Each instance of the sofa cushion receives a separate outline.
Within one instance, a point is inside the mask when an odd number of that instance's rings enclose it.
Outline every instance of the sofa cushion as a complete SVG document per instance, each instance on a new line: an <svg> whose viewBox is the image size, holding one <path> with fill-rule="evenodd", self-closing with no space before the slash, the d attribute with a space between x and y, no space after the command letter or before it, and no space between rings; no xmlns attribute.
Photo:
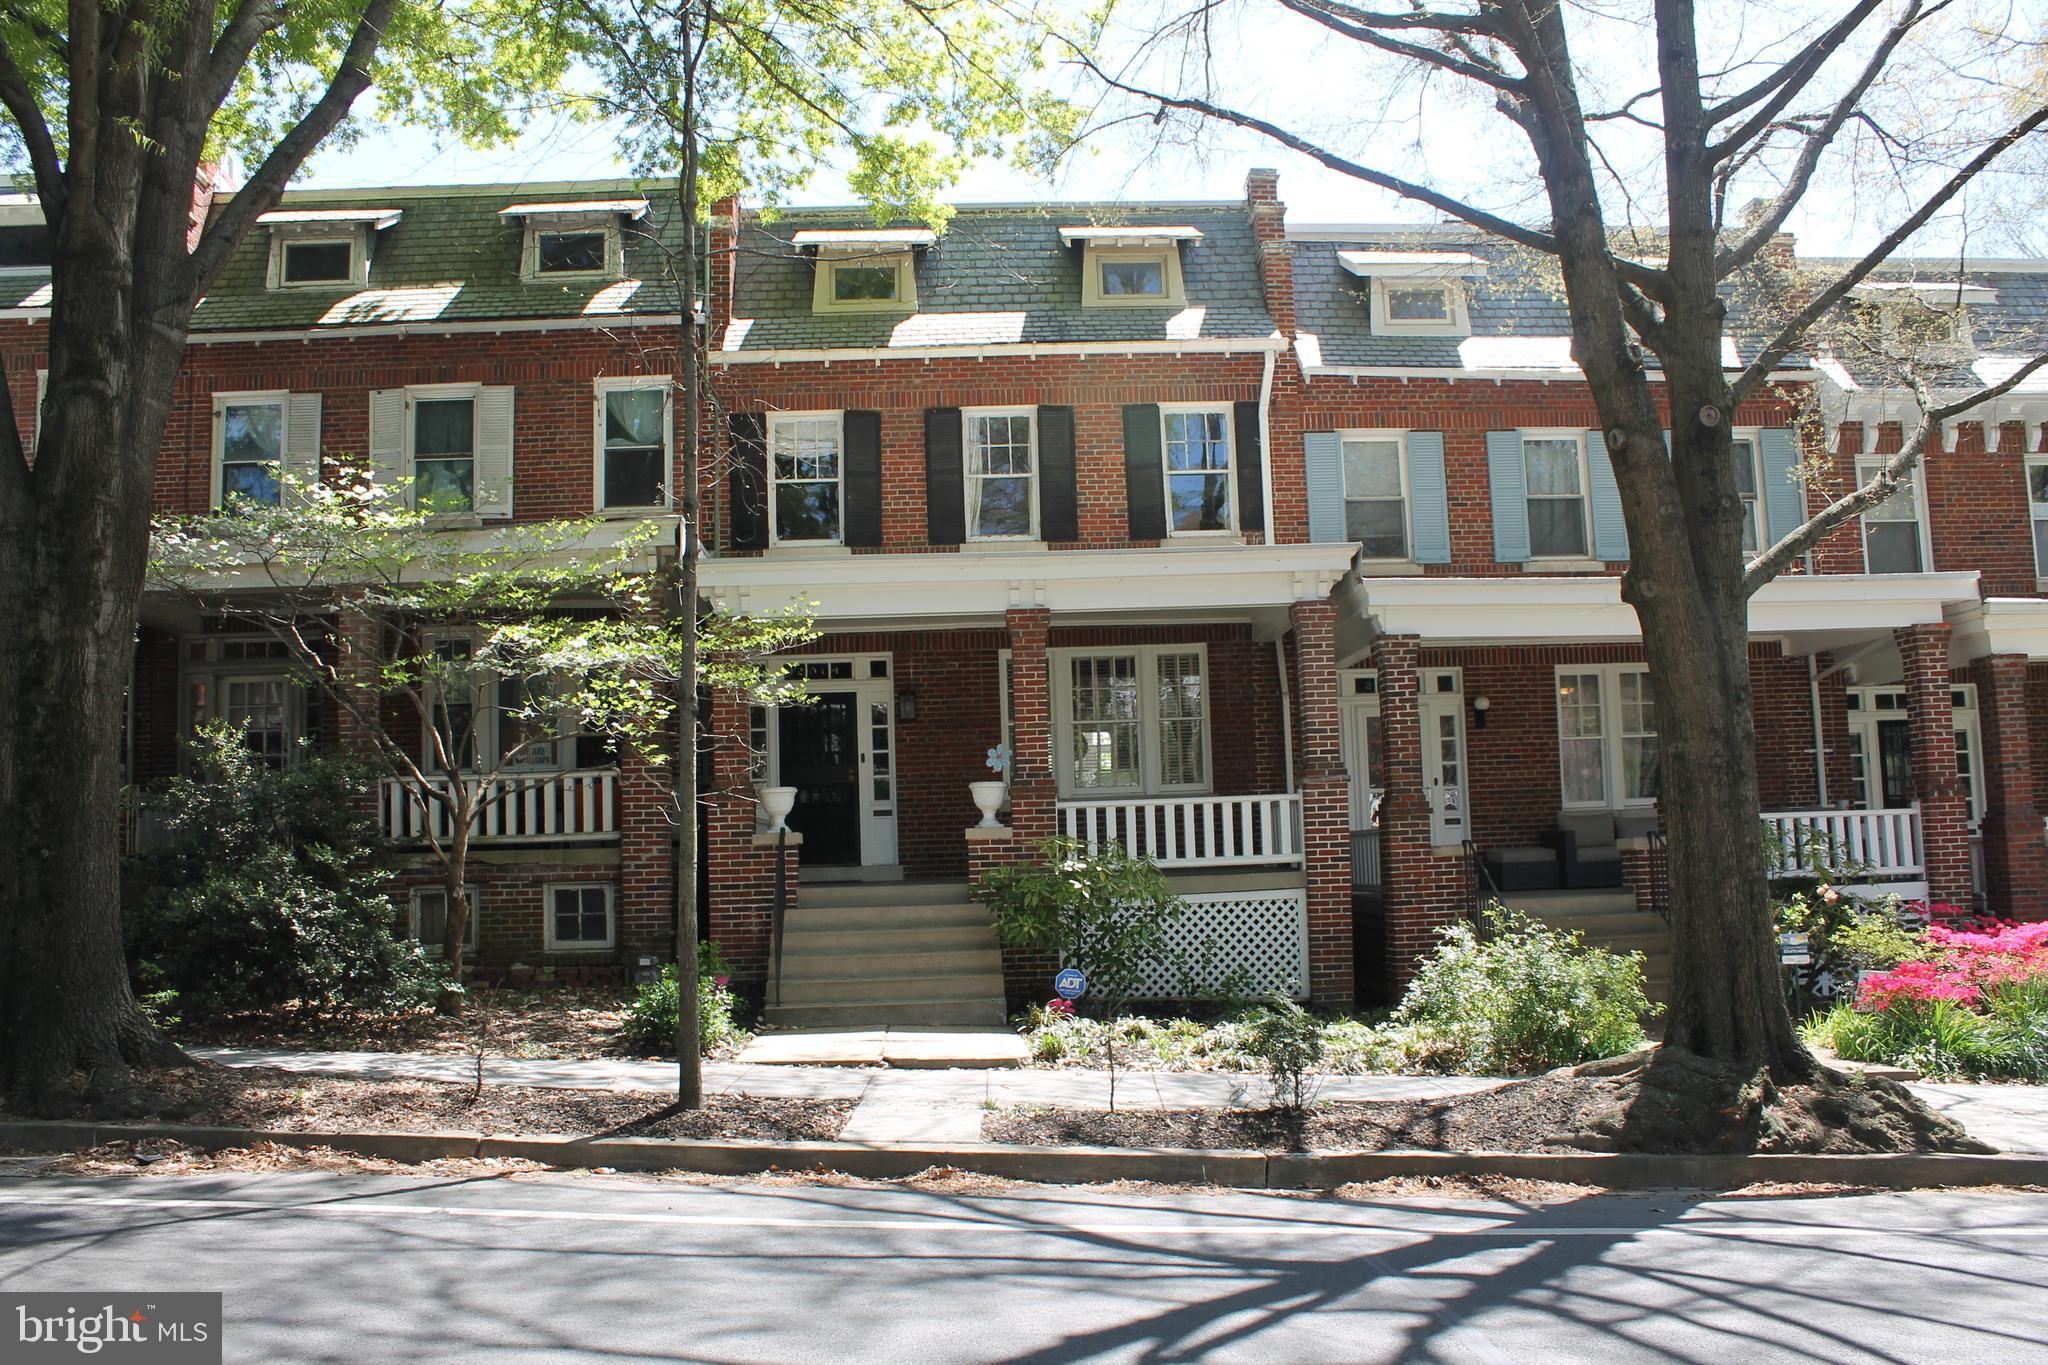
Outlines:
<svg viewBox="0 0 2048 1365"><path fill-rule="evenodd" d="M1588 811L1584 812L1560 812L1557 818L1557 828L1574 834L1580 856L1585 856L1588 851L1600 848L1612 848L1616 840L1615 816L1610 811Z"/></svg>

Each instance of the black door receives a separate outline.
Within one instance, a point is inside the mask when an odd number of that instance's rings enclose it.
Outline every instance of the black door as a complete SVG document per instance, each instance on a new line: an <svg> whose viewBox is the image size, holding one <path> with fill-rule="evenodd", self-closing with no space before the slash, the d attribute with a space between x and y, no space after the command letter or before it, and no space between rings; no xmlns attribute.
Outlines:
<svg viewBox="0 0 2048 1365"><path fill-rule="evenodd" d="M853 693L820 693L804 704L779 709L780 784L796 788L795 804L789 820L790 827L804 835L803 861L806 866L855 866L862 862L860 838L857 703Z"/></svg>
<svg viewBox="0 0 2048 1365"><path fill-rule="evenodd" d="M1904 720L1882 720L1876 725L1881 799L1883 809L1900 809L1912 804L1912 766L1909 722Z"/></svg>

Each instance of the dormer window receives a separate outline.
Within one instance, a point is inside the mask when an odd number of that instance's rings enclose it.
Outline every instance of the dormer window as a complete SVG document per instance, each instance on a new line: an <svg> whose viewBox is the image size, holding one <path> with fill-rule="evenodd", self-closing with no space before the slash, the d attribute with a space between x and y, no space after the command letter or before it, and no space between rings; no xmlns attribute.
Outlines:
<svg viewBox="0 0 2048 1365"><path fill-rule="evenodd" d="M260 215L257 221L271 230L271 247L267 281L269 289L360 289L366 287L374 234L399 222L399 209L283 209Z"/></svg>
<svg viewBox="0 0 2048 1365"><path fill-rule="evenodd" d="M792 235L792 245L815 255L813 309L816 313L913 311L917 307L915 253L936 244L936 234L928 229L898 229L858 230L803 230Z"/></svg>
<svg viewBox="0 0 2048 1365"><path fill-rule="evenodd" d="M569 283L623 278L624 224L644 217L650 207L645 199L519 204L500 210L500 218L522 221L521 279L528 282Z"/></svg>
<svg viewBox="0 0 2048 1365"><path fill-rule="evenodd" d="M1465 336L1471 334L1465 280L1484 276L1488 264L1481 258L1464 252L1427 252L1347 250L1337 252L1340 267L1371 282L1367 303L1373 335L1416 335Z"/></svg>
<svg viewBox="0 0 2048 1365"><path fill-rule="evenodd" d="M52 261L51 244L48 229L43 223L8 223L0 226L0 271L49 269Z"/></svg>
<svg viewBox="0 0 2048 1365"><path fill-rule="evenodd" d="M1063 244L1083 243L1083 306L1184 307L1185 295L1180 259L1180 242L1200 239L1200 230L1185 226L1069 226L1058 229Z"/></svg>
<svg viewBox="0 0 2048 1365"><path fill-rule="evenodd" d="M1954 281L1914 281L1866 281L1851 290L1852 299L1874 311L1877 321L1877 349L1897 357L1952 361L1973 357L1977 348L1968 305L1995 303L1997 296L1993 288Z"/></svg>

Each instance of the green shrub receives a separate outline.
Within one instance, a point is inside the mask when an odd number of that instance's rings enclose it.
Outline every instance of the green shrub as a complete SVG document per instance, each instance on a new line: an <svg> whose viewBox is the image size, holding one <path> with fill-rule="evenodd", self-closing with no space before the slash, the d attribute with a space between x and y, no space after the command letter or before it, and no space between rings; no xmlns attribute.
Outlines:
<svg viewBox="0 0 2048 1365"><path fill-rule="evenodd" d="M1180 964L1185 977L1185 963L1169 944L1170 932L1185 910L1156 864L1112 844L1092 850L1075 840L1051 839L1038 846L1039 858L991 868L974 883L971 895L990 906L999 937L1005 945L1053 952L1082 970L1089 982L1080 1006L1100 1015L1113 1016L1121 1005L1138 994L1153 963Z"/></svg>
<svg viewBox="0 0 2048 1365"><path fill-rule="evenodd" d="M1956 1000L1896 997L1881 1009L1861 1010L1849 1004L1838 1005L1809 1022L1804 1031L1807 1041L1826 1047L1845 1060L1908 1067L1931 1079L2048 1081L2048 979L2038 978L2001 982L1985 989L1981 1013Z"/></svg>
<svg viewBox="0 0 2048 1365"><path fill-rule="evenodd" d="M299 1003L316 1007L387 1008L425 1003L435 996L442 974L401 932L400 914L384 890L389 863L374 817L375 775L358 766L309 752L287 769L273 769L248 750L239 732L216 724L193 739L188 774L172 779L151 800L164 814L163 840L123 861L124 933L138 995L152 997L160 1014L199 1017Z"/></svg>
<svg viewBox="0 0 2048 1365"><path fill-rule="evenodd" d="M1300 1109L1309 1101L1310 1076L1324 1060L1325 1052L1321 1023L1293 999L1277 998L1245 1028L1244 1051L1263 1063L1273 1087L1274 1103L1281 1108Z"/></svg>
<svg viewBox="0 0 2048 1365"><path fill-rule="evenodd" d="M1413 1045L1450 1069L1485 1074L1519 1074L1621 1054L1646 1042L1641 1020L1653 1011L1644 992L1641 954L1622 955L1585 945L1580 935L1553 930L1496 903L1486 911L1492 934L1484 941L1464 922L1443 931L1441 945L1424 964L1394 1014L1394 1022L1414 1033Z"/></svg>
<svg viewBox="0 0 2048 1365"><path fill-rule="evenodd" d="M657 980L639 986L618 1036L622 1048L641 1055L673 1055L681 1005L675 964L666 964ZM728 973L717 943L707 941L698 943L700 1048L706 1056L745 1041L749 1034L737 1024L737 1000L731 991L721 983Z"/></svg>

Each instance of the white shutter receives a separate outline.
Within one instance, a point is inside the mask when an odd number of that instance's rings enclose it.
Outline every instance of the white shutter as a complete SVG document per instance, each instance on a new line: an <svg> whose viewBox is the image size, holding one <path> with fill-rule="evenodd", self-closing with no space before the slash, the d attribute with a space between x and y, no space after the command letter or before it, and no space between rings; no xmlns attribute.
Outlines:
<svg viewBox="0 0 2048 1365"><path fill-rule="evenodd" d="M488 386L478 390L475 402L475 496L478 516L489 519L510 519L513 513L513 423L514 389L510 386Z"/></svg>
<svg viewBox="0 0 2048 1365"><path fill-rule="evenodd" d="M388 490L409 503L411 494L407 453L406 426L410 409L404 389L373 390L369 397L369 471L372 482L381 489Z"/></svg>
<svg viewBox="0 0 2048 1365"><path fill-rule="evenodd" d="M285 407L285 428L282 465L285 478L300 486L301 494L319 481L321 474L321 430L322 396L319 392L295 393L287 395Z"/></svg>

